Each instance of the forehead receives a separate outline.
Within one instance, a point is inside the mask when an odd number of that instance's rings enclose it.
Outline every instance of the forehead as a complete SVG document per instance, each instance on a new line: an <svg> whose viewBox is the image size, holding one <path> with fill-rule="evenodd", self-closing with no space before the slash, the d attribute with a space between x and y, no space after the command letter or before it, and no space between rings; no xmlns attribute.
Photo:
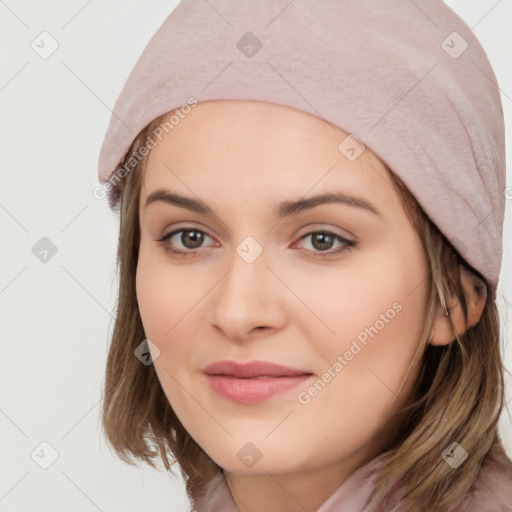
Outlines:
<svg viewBox="0 0 512 512"><path fill-rule="evenodd" d="M396 197L386 166L370 149L361 144L350 134L318 117L290 107L257 101L241 100L223 100L199 103L179 123L161 137L148 156L141 194L142 199L158 188L170 188L185 193L216 195L223 199L226 188L236 189L238 198L260 196L270 199L287 199L313 193L322 193L341 186L346 191L365 195L381 202L394 201ZM346 153L353 146L354 151Z"/></svg>

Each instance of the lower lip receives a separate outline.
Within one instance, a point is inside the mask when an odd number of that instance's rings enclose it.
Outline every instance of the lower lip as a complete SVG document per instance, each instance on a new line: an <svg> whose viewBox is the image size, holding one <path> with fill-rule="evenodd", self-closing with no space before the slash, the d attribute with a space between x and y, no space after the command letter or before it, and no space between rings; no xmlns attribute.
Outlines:
<svg viewBox="0 0 512 512"><path fill-rule="evenodd" d="M239 403L250 404L261 402L274 396L288 391L301 384L313 375L273 377L245 378L240 378L222 375L206 375L207 379L212 390L221 396L228 399Z"/></svg>

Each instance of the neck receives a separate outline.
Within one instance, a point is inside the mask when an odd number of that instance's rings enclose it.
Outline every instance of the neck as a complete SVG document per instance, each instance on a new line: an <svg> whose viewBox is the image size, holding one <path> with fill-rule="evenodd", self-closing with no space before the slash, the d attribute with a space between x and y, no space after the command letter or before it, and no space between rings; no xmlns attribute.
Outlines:
<svg viewBox="0 0 512 512"><path fill-rule="evenodd" d="M300 471L292 473L272 473L268 472L255 474L225 473L226 481L234 501L240 512L281 512L285 510L289 512L301 512L318 510L355 470L366 463L359 458L345 461L335 466L325 466L317 470Z"/></svg>

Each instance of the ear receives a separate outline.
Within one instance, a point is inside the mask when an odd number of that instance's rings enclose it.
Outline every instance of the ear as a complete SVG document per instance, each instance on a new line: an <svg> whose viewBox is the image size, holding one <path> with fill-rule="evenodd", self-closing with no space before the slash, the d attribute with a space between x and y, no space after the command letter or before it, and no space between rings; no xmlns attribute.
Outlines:
<svg viewBox="0 0 512 512"><path fill-rule="evenodd" d="M479 321L483 312L487 298L487 288L484 282L477 276L461 265L460 270L461 281L464 289L468 310L468 318L466 323L463 310L459 301L447 296L447 302L448 314L451 318L458 336L462 336L466 332L468 328L475 326ZM433 345L446 345L455 339L455 334L449 321L446 313L442 305L438 304L435 317L430 334L430 343Z"/></svg>

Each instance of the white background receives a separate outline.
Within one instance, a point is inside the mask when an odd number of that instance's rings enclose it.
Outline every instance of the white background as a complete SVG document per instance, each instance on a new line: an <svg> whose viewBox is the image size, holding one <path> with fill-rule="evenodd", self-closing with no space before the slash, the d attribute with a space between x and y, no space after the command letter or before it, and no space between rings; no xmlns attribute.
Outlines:
<svg viewBox="0 0 512 512"><path fill-rule="evenodd" d="M135 62L149 39L174 7L177 1L93 0L57 0L42 2L31 0L0 0L0 234L1 238L0 293L0 330L2 353L0 360L0 512L186 511L188 506L181 478L146 467L127 466L112 455L99 429L100 400L108 341L116 295L115 262L118 222L105 201L96 200L91 193L97 184L96 169L99 150L115 100ZM510 175L512 100L512 0L451 0L447 2L472 28L487 52L499 81L507 127L508 185L512 184ZM512 264L511 199L507 203L504 257L498 298L507 340L512 339L512 331L506 320L512 310ZM60 46L48 59L41 59L31 48L31 42L43 31L48 31ZM47 469L39 468L30 455L45 440L58 452L58 459ZM47 263L40 262L31 249L42 237L48 237L59 250ZM508 454L512 456L512 428L509 410L505 410L499 424ZM506 367L511 367L511 349L506 349Z"/></svg>

